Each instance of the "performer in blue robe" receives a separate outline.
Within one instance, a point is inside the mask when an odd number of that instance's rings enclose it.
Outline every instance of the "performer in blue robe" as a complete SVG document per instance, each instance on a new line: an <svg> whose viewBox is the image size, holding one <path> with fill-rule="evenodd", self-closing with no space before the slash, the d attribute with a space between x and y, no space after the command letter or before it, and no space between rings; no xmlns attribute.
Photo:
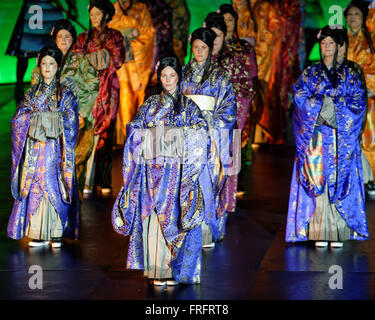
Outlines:
<svg viewBox="0 0 375 320"><path fill-rule="evenodd" d="M28 245L33 246L47 245L51 239L53 247L60 247L62 235L75 239L78 235L78 220L72 207L72 198L77 189L77 183L75 175L75 154L74 149L78 132L78 109L76 100L74 95L67 87L61 86L59 82L62 57L61 51L55 47L45 47L39 52L38 65L41 70L42 78L40 82L29 89L20 103L15 114L12 119L12 150L11 191L15 200L8 227L8 236L14 239L19 239L26 236L32 239Z"/></svg>
<svg viewBox="0 0 375 320"><path fill-rule="evenodd" d="M236 112L237 108L235 94L230 80L223 70L215 64L211 64L211 59L216 33L210 29L206 28L199 28L193 32L190 41L194 58L183 68L183 80L181 85L181 89L184 95L191 97L196 102L200 109L209 126L211 136L214 141L213 153L210 159L210 176L208 177L201 175L205 201L205 218L202 224L203 232L203 247L213 247L216 241L222 239L225 233L226 211L228 203L229 191L227 183L227 175L228 171L231 167L230 160L230 154L233 130L236 124ZM220 155L216 158L214 154Z"/></svg>
<svg viewBox="0 0 375 320"><path fill-rule="evenodd" d="M200 175L208 171L206 161L210 141L198 138L207 136L208 126L199 109L193 101L180 93L181 67L176 57L168 57L162 59L158 68L158 77L163 89L162 94L150 96L141 107L136 116L127 126L127 138L124 149L123 162L123 186L116 200L112 213L112 224L117 233L130 237L126 267L130 269L143 269L146 277L153 280L153 285L174 285L178 283L200 283L201 265L201 223L203 219L204 207ZM175 139L160 138L170 136L173 130Z"/></svg>
<svg viewBox="0 0 375 320"><path fill-rule="evenodd" d="M367 226L361 157L361 153L359 141L361 135L362 121L366 106L366 93L359 73L348 64L337 64L339 37L336 31L327 26L318 35L322 56L321 62L306 68L294 86L295 93L294 128L296 147L296 154L291 185L286 234L286 242L314 240L316 246L326 247L330 241L331 247L342 247L344 240L365 240L369 238Z"/></svg>

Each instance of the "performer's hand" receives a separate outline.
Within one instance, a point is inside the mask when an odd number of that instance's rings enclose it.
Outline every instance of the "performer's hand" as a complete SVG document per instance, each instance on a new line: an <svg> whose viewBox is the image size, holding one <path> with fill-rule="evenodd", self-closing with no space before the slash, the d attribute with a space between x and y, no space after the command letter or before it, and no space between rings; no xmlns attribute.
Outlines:
<svg viewBox="0 0 375 320"><path fill-rule="evenodd" d="M131 33L133 38L137 38L140 34L138 29L137 28L133 28L132 33Z"/></svg>
<svg viewBox="0 0 375 320"><path fill-rule="evenodd" d="M330 89L326 90L325 95L330 97L333 98L337 96L338 95L338 91L337 88L328 88Z"/></svg>
<svg viewBox="0 0 375 320"><path fill-rule="evenodd" d="M375 7L375 0L374 0L369 4L368 8L370 9L374 9Z"/></svg>
<svg viewBox="0 0 375 320"><path fill-rule="evenodd" d="M85 122L84 118L79 115L79 129L83 128L85 126Z"/></svg>

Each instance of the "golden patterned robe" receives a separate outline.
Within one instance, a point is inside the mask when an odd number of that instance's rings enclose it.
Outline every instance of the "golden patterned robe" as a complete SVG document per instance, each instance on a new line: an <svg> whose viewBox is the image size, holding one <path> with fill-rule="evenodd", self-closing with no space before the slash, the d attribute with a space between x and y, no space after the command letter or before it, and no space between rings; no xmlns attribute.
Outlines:
<svg viewBox="0 0 375 320"><path fill-rule="evenodd" d="M145 4L137 2L127 11L127 15L124 14L117 1L114 5L116 12L112 19L108 24L108 27L115 29L121 32L125 39L124 43L126 52L125 62L117 72L120 82L120 100L116 126L117 144L123 144L126 131L126 124L131 121L140 106L144 102L145 92L149 79L151 70L155 37L155 31L149 11Z"/></svg>
<svg viewBox="0 0 375 320"><path fill-rule="evenodd" d="M238 33L240 38L255 38L255 49L257 58L258 74L259 83L256 84L256 90L258 94L255 97L253 102L255 110L254 117L254 121L259 123L272 143L279 143L278 138L274 139L277 135L272 132L272 120L274 117L275 108L272 104L272 98L275 94L275 81L277 69L277 63L280 53L282 44L281 27L281 18L273 5L267 1L253 0L251 2L252 11L254 16L253 20L246 0L234 0L233 5L239 17L238 22ZM255 24L257 28L257 33L255 30ZM280 109L280 106L275 107Z"/></svg>
<svg viewBox="0 0 375 320"><path fill-rule="evenodd" d="M369 91L375 94L375 55L370 52L369 46L362 30L353 36L350 30L348 32L349 41L348 54L348 59L357 63L361 66L366 80L366 85ZM366 156L372 168L373 174L375 174L375 97L373 96L368 98L368 107L366 124L362 136L362 146ZM371 32L371 37L374 44L375 44L375 34ZM370 12L374 13L374 8ZM369 15L370 17L374 15Z"/></svg>

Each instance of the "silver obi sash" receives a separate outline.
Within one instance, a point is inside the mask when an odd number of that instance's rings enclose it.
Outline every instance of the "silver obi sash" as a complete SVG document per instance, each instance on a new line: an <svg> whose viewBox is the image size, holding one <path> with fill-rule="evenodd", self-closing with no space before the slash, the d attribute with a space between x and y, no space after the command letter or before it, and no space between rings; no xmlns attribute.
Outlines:
<svg viewBox="0 0 375 320"><path fill-rule="evenodd" d="M187 97L194 101L202 111L212 111L215 109L216 103L216 98L212 97L213 96L201 95L186 95L186 97Z"/></svg>
<svg viewBox="0 0 375 320"><path fill-rule="evenodd" d="M63 130L61 116L56 112L47 111L45 112L37 112L33 113L30 120L30 124L28 134L32 138L41 141L45 142L49 138L55 139L59 137Z"/></svg>

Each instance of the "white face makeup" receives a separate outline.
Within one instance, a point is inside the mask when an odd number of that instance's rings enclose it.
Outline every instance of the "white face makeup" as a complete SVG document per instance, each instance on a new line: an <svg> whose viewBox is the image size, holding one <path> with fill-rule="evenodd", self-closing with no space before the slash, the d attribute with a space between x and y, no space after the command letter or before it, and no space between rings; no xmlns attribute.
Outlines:
<svg viewBox="0 0 375 320"><path fill-rule="evenodd" d="M161 71L160 78L162 84L165 89L168 93L172 94L176 91L178 80L178 75L174 69L172 67L168 66Z"/></svg>
<svg viewBox="0 0 375 320"><path fill-rule="evenodd" d="M216 33L216 37L214 41L214 45L213 49L212 54L215 55L219 53L222 47L224 42L224 38L225 36L223 32L221 30L214 27L212 27L211 30L212 30Z"/></svg>
<svg viewBox="0 0 375 320"><path fill-rule="evenodd" d="M44 83L45 81L48 85L53 80L56 74L58 67L58 65L53 57L46 55L48 56L43 57L40 64L41 73L44 79Z"/></svg>
<svg viewBox="0 0 375 320"><path fill-rule="evenodd" d="M73 42L73 38L70 32L64 29L63 29L59 31L56 36L56 44L58 48L62 51L63 55L67 55L66 54L70 48Z"/></svg>
<svg viewBox="0 0 375 320"><path fill-rule="evenodd" d="M206 61L209 53L209 46L199 39L195 39L192 45L192 52L194 56L194 58L197 62L199 65L203 65Z"/></svg>

